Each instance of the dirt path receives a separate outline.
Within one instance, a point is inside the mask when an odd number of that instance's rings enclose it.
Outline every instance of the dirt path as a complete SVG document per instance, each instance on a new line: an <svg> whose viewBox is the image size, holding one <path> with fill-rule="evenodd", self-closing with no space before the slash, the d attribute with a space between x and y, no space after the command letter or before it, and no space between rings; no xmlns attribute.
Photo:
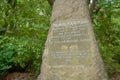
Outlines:
<svg viewBox="0 0 120 80"><path fill-rule="evenodd" d="M14 72L15 73L11 73L7 75L4 79L5 80L29 80L27 79L32 80L36 80L36 75L31 73L26 73Z"/></svg>

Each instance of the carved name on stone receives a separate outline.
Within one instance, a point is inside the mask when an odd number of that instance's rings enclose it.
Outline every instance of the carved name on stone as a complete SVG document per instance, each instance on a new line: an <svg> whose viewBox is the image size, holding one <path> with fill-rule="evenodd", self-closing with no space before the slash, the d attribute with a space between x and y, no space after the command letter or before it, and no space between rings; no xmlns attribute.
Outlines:
<svg viewBox="0 0 120 80"><path fill-rule="evenodd" d="M68 65L77 65L81 62L83 64L84 64L84 60L83 60L86 56L90 54L91 52L89 48L92 45L88 45L91 41L90 37L89 36L89 27L85 25L88 22L86 21L79 21L75 20L77 21L62 22L64 23L61 22L53 24L51 32L52 32L51 35L52 35L49 40L48 42L49 46L51 43L52 47L51 46L49 56L51 59L49 61L50 65L54 65L55 64L59 65L63 64ZM53 63L52 63L53 61L57 61ZM82 48L81 46L82 44ZM76 63L75 61L76 59ZM57 50L54 50L55 49Z"/></svg>

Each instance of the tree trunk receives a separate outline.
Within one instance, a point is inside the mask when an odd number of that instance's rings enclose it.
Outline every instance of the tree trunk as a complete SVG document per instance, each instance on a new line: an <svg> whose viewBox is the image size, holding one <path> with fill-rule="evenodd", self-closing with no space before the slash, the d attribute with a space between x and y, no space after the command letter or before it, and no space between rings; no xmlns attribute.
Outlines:
<svg viewBox="0 0 120 80"><path fill-rule="evenodd" d="M57 0L54 2L51 20L51 28L49 32L45 47L44 53L42 59L43 60L42 62L41 73L39 77L38 76L38 80L108 80L106 72L105 73L103 62L100 55L94 35L93 29L89 13L89 9L87 5L87 0Z"/></svg>
<svg viewBox="0 0 120 80"><path fill-rule="evenodd" d="M90 5L90 9L89 9L91 16L93 12L94 12L96 4L99 0L93 0L93 1Z"/></svg>
<svg viewBox="0 0 120 80"><path fill-rule="evenodd" d="M55 0L48 0L49 4L52 6Z"/></svg>

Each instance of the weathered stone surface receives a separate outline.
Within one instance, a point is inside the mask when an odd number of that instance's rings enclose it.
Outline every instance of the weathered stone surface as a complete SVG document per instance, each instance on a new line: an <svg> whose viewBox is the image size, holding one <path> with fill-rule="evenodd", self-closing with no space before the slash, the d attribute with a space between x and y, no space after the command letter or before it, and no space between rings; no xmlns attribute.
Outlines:
<svg viewBox="0 0 120 80"><path fill-rule="evenodd" d="M94 35L91 20L90 22L89 12L87 6L87 0L56 0L53 7L51 22L51 29L50 29L46 43L45 49L44 51L42 64L41 73L38 79L39 80L108 80L107 77L101 57L99 53L98 49Z"/></svg>

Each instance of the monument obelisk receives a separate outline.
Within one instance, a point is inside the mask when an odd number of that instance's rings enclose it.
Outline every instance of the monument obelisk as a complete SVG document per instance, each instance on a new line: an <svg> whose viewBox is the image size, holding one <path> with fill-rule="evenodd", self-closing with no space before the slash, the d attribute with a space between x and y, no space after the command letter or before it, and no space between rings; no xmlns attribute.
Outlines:
<svg viewBox="0 0 120 80"><path fill-rule="evenodd" d="M38 76L38 80L108 80L107 74L106 73L104 69L103 60L102 62L101 56L99 52L95 38L93 29L89 13L89 10L87 4L87 0L55 0L53 7L51 21L51 27L49 31L48 37L46 43L44 53L42 59L41 73L39 77Z"/></svg>

